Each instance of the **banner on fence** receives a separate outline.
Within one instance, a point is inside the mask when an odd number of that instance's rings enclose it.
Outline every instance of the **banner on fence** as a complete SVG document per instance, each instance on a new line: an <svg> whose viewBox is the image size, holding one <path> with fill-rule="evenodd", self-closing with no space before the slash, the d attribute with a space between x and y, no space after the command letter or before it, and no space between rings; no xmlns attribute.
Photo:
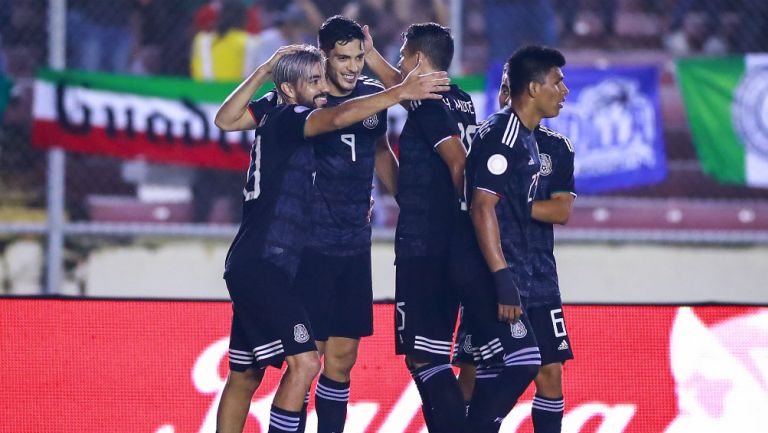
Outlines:
<svg viewBox="0 0 768 433"><path fill-rule="evenodd" d="M744 184L750 186L768 187L768 54L751 54L744 56L721 58L683 59L677 61L678 77L693 140L704 172L721 182Z"/></svg>
<svg viewBox="0 0 768 433"><path fill-rule="evenodd" d="M666 158L663 139L658 80L658 70L654 67L628 67L603 69L572 67L564 68L565 82L570 92L558 117L544 120L543 124L569 137L575 148L575 158L574 165L576 186L578 193L596 193L657 183L666 177ZM487 78L488 110L495 102L503 65L498 64L490 68Z"/></svg>

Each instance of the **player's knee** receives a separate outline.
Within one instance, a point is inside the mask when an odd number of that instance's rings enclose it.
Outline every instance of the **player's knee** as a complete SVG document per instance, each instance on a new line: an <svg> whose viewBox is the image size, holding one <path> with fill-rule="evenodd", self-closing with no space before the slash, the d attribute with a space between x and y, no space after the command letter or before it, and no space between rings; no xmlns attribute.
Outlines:
<svg viewBox="0 0 768 433"><path fill-rule="evenodd" d="M285 358L288 366L288 370L294 375L309 383L319 374L321 366L318 354L314 352L307 352Z"/></svg>
<svg viewBox="0 0 768 433"><path fill-rule="evenodd" d="M430 363L428 359L415 355L406 355L404 360L407 368L410 372Z"/></svg>
<svg viewBox="0 0 768 433"><path fill-rule="evenodd" d="M357 350L350 349L325 355L324 368L324 372L331 372L337 376L341 376L349 378L350 373L356 362L357 358Z"/></svg>
<svg viewBox="0 0 768 433"><path fill-rule="evenodd" d="M556 398L562 396L562 364L558 363L552 363L541 366L535 380L537 392L540 395L545 397Z"/></svg>
<svg viewBox="0 0 768 433"><path fill-rule="evenodd" d="M227 379L228 385L239 389L253 393L259 387L265 371L261 369L250 368L242 372L236 371L230 371Z"/></svg>

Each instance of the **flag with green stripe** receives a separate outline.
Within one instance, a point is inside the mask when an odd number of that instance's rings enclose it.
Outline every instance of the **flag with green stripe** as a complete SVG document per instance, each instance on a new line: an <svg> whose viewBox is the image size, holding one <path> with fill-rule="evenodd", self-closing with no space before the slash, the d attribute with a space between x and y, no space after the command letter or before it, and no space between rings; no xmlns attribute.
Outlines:
<svg viewBox="0 0 768 433"><path fill-rule="evenodd" d="M735 183L753 186L768 187L768 54L751 54L743 56L722 58L683 59L677 62L678 79L694 144L704 172L723 183Z"/></svg>

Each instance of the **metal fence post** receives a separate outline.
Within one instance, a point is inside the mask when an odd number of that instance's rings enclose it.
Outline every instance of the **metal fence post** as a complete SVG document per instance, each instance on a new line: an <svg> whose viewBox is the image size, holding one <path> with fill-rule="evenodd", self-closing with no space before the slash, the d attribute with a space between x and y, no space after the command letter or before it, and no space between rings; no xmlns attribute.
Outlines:
<svg viewBox="0 0 768 433"><path fill-rule="evenodd" d="M64 218L65 208L64 204L65 186L65 153L60 147L48 151L47 194L47 217L48 225L47 230L46 283L43 289L45 294L59 294L63 268L64 236ZM63 70L66 66L66 0L49 0L48 34L49 54L49 67L55 70Z"/></svg>

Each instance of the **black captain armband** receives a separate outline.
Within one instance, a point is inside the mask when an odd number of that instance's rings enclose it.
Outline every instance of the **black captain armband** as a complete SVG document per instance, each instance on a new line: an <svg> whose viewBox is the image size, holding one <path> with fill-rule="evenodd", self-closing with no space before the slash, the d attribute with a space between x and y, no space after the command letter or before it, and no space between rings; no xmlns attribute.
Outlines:
<svg viewBox="0 0 768 433"><path fill-rule="evenodd" d="M492 274L494 279L499 304L508 305L521 305L521 298L512 271L507 267L497 271Z"/></svg>

